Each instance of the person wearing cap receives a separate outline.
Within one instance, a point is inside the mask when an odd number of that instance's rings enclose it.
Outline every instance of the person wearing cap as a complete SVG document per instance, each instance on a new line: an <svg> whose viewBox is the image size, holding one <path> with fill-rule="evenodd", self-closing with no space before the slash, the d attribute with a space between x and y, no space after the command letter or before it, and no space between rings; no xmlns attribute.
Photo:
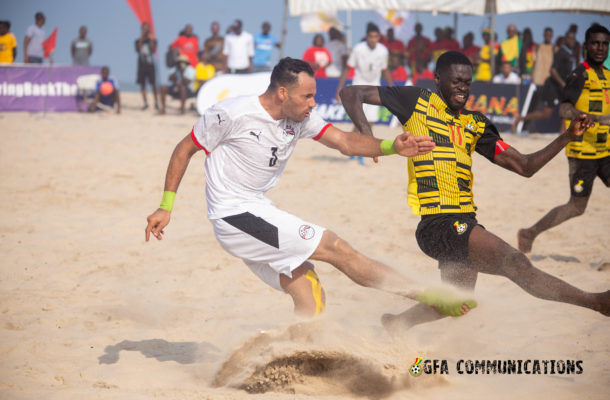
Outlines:
<svg viewBox="0 0 610 400"><path fill-rule="evenodd" d="M163 85L161 88L161 94L160 99L161 107L159 114L166 114L166 95L169 94L175 99L180 99L180 114L184 114L185 110L185 103L187 98L194 96L195 69L190 64L190 60L185 54L181 54L177 59L175 70L169 77L171 85Z"/></svg>

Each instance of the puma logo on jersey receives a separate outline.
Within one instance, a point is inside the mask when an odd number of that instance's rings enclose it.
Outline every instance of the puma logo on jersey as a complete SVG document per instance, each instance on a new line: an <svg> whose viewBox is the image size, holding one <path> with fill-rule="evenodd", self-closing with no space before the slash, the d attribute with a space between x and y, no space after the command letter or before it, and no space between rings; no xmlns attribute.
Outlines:
<svg viewBox="0 0 610 400"><path fill-rule="evenodd" d="M251 131L250 130L249 134L256 137L258 141L259 139L260 141L260 134L261 134L260 132L258 133Z"/></svg>

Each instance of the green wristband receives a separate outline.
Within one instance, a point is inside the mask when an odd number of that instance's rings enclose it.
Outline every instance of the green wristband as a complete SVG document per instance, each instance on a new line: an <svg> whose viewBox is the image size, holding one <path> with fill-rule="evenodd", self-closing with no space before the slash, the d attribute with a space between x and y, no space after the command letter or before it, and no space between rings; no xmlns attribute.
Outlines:
<svg viewBox="0 0 610 400"><path fill-rule="evenodd" d="M176 193L171 191L164 191L161 203L159 208L166 210L171 212L173 207L174 200Z"/></svg>
<svg viewBox="0 0 610 400"><path fill-rule="evenodd" d="M394 141L390 140L382 140L380 144L380 148L381 152L385 155L388 155L397 154L397 152L394 147Z"/></svg>

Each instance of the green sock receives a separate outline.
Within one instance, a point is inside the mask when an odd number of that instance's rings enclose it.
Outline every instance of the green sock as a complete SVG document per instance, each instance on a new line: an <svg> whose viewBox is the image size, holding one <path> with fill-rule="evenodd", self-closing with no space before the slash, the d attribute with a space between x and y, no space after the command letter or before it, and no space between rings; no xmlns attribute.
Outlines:
<svg viewBox="0 0 610 400"><path fill-rule="evenodd" d="M470 309L477 308L477 302L473 299L468 299L460 298L448 291L437 289L426 289L416 297L416 300L433 307L441 314L451 316L462 316L461 308L463 304L467 305Z"/></svg>

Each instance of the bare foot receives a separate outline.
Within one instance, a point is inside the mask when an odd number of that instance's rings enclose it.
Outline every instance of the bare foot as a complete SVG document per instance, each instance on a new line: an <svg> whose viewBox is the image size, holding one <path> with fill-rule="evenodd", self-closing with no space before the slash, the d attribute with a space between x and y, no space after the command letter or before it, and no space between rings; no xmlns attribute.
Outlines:
<svg viewBox="0 0 610 400"><path fill-rule="evenodd" d="M526 253L531 252L532 246L535 236L527 229L520 229L517 234L518 238L518 247L521 252Z"/></svg>

